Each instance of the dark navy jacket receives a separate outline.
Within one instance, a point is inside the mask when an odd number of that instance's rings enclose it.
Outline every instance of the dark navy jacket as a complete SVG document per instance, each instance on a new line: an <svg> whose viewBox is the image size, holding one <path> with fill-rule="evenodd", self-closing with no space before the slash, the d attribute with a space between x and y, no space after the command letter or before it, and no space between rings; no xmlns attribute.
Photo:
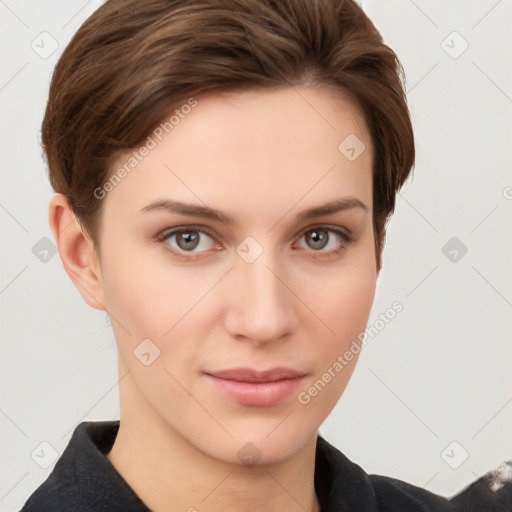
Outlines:
<svg viewBox="0 0 512 512"><path fill-rule="evenodd" d="M376 475L369 475L359 466L351 461L318 434L317 442L314 481L316 494L323 512L512 512L512 461L502 466L502 470L487 473L453 497L446 498L394 478ZM112 447L119 428L119 421L82 422L76 427L68 444L49 476L32 494L20 512L149 512L149 508L141 500L105 456Z"/></svg>

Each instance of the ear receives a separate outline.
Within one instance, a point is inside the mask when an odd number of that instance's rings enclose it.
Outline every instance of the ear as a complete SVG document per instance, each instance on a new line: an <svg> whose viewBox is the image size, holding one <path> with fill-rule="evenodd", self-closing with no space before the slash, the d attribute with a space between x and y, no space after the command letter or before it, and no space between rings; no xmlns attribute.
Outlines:
<svg viewBox="0 0 512 512"><path fill-rule="evenodd" d="M82 230L64 194L55 194L49 202L48 219L64 268L86 303L97 310L106 310L102 277L98 257L92 241Z"/></svg>

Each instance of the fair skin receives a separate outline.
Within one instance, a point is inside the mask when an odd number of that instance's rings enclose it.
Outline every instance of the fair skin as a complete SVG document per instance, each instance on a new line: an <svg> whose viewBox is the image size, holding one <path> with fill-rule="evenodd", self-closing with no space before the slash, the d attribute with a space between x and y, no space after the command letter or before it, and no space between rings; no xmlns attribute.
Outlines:
<svg viewBox="0 0 512 512"><path fill-rule="evenodd" d="M373 302L377 275L372 220L371 139L358 106L345 96L336 95L321 87L303 87L198 97L198 103L104 199L100 228L100 258L79 226L63 196L57 193L50 202L49 219L64 267L87 304L109 313L119 352L120 430L107 458L152 511L319 511L314 485L315 453L317 430L339 400L353 372L357 355L307 405L298 401L298 393L309 389L365 329ZM223 392L206 378L205 372L241 367L266 369L281 366L296 369L306 374L295 392L271 406L246 405ZM170 199L214 208L233 217L233 224L159 209L139 211L156 199ZM303 211L347 196L359 199L368 209L355 207L308 219L296 218ZM349 134L355 134L367 147L358 158L351 162L337 148ZM158 243L156 236L166 230L192 226L209 232L188 230L200 240L196 246L173 235ZM161 354L147 366L133 353L145 338L159 348ZM235 250L250 235L264 251L250 264ZM318 231L325 243L311 235L312 228L325 226L352 231L354 239L350 244L329 230ZM249 443L255 446L260 457L253 466L243 464L238 452Z"/></svg>

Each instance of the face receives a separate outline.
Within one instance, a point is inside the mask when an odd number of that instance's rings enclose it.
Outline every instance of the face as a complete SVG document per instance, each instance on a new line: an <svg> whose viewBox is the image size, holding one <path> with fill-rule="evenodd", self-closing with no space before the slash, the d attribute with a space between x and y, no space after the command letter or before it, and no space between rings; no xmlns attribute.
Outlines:
<svg viewBox="0 0 512 512"><path fill-rule="evenodd" d="M101 282L104 300L118 345L121 376L121 419L128 424L157 429L220 460L239 464L249 441L263 463L273 463L290 457L309 441L340 398L355 367L358 351L353 348L350 362L342 356L359 342L358 335L365 329L374 297L376 273L372 219L372 144L360 110L347 98L319 88L299 87L273 91L201 96L171 130L153 133L151 147L131 171L105 194L100 228ZM260 371L282 367L299 373L297 378L275 373L273 382L243 383L211 375L240 367ZM346 207L332 212L311 210L344 200ZM171 202L192 205L203 213L175 209ZM130 151L119 160L118 170L134 153ZM219 214L206 216L207 208Z"/></svg>

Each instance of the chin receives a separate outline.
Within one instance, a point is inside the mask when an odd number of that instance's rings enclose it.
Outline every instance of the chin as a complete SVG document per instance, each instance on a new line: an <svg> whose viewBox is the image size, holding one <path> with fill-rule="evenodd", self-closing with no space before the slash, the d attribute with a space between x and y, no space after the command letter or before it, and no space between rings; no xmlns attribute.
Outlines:
<svg viewBox="0 0 512 512"><path fill-rule="evenodd" d="M302 430L298 433L298 426L290 424L285 428L286 418L281 425L274 423L273 428L253 428L251 433L242 428L238 433L232 432L233 438L216 440L210 439L209 446L204 446L210 455L227 463L251 467L279 464L295 456L318 431L314 428L304 429L304 425L301 425Z"/></svg>

